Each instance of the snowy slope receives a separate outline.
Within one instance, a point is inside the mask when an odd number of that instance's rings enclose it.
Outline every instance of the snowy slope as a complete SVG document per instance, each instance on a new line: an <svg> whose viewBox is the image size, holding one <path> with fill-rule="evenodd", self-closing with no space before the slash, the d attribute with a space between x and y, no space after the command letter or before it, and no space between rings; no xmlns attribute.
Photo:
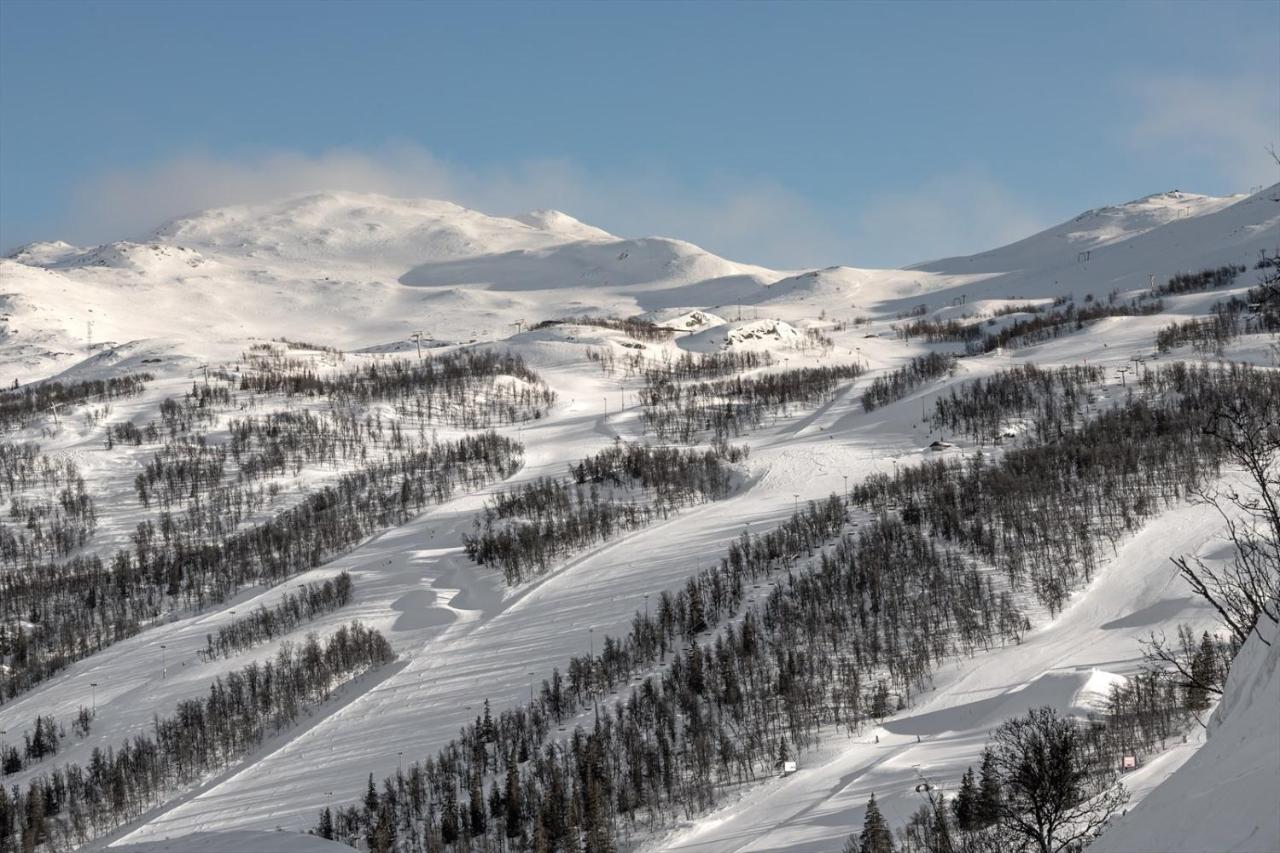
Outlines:
<svg viewBox="0 0 1280 853"><path fill-rule="evenodd" d="M1233 665L1222 698L1209 724L1208 743L1103 836L1093 848L1100 853L1126 853L1137 850L1158 850L1174 853L1270 853L1280 849L1280 810L1276 809L1280 786L1280 635L1268 621L1247 642Z"/></svg>
<svg viewBox="0 0 1280 853"><path fill-rule="evenodd" d="M1214 198L1171 192L1112 207L1087 212L1076 219L1004 247L969 257L944 259L921 264L911 269L948 275L976 275L982 277L962 289L969 299L998 296L1023 298L1050 297L1066 294L1104 296L1115 288L1123 292L1146 289L1152 276L1160 283L1174 273L1234 263L1254 264L1263 248L1271 252L1280 246L1280 183L1252 195Z"/></svg>
<svg viewBox="0 0 1280 853"><path fill-rule="evenodd" d="M514 324L589 313L629 315L656 308L698 307L747 299L783 274L724 260L688 243L660 238L622 240L556 211L538 211L515 218L493 217L442 201L409 201L349 193L322 193L266 204L215 209L169 222L144 241L114 243L81 251L65 244L29 245L0 262L0 308L8 322L0 335L0 380L32 381L62 370L87 353L91 345L153 339L198 358L226 358L254 335L293 337L358 349L403 340L418 328L435 341L494 340L511 334Z"/></svg>
<svg viewBox="0 0 1280 853"><path fill-rule="evenodd" d="M111 848L118 853L251 853L338 853L352 849L345 845L304 834L279 832L242 831L195 833L179 839L120 845Z"/></svg>
<svg viewBox="0 0 1280 853"><path fill-rule="evenodd" d="M1200 295L1171 300L1167 315L1105 321L1045 345L964 361L963 372L869 414L857 402L862 385L929 348L894 337L895 315L924 302L931 317L984 316L1010 302L1146 287L1149 275L1250 261L1280 240L1280 187L1253 196L1218 199L1172 193L1097 211L1003 249L903 270L772 271L730 261L675 239L621 239L552 210L497 218L442 202L331 193L198 213L170 223L144 239L89 249L42 243L0 263L0 385L55 375L87 376L138 368L144 357L160 378L140 409L187 385L200 362L232 360L255 340L286 336L354 349L401 350L417 328L438 341L494 340L524 356L559 395L548 417L510 434L527 444L527 463L516 481L552 473L621 437L639 438L638 379L606 374L586 360L587 347L633 352L622 334L589 326L555 326L514 334L514 323L598 313L635 314L688 331L672 342L642 346L653 358L733 346L769 349L779 368L859 360L873 371L819 409L780 419L744 439L752 451L734 495L584 552L542 579L514 591L465 557L460 544L486 494L460 496L276 589L249 589L223 606L178 617L88 658L0 710L0 729L21 731L38 712L69 719L96 681L98 713L91 736L69 744L59 760L78 760L141 729L180 700L203 694L213 676L273 651L272 643L215 664L196 660L208 632L235 618L231 611L277 600L294 586L350 570L356 582L354 603L298 630L327 632L356 617L384 632L401 657L395 665L350 686L313 718L121 835L130 843L213 831L307 829L322 806L353 801L370 772L380 779L404 759L431 753L474 717L485 697L497 708L510 706L597 635L622 633L646 596L680 585L749 523L760 530L788 516L795 501L822 497L867 474L922 459L931 436L919 422L921 409L952 384L1020 362L1124 366L1133 355L1150 353L1155 329L1206 304ZM920 805L913 789L917 764L950 785L976 756L991 726L1035 703L1083 712L1106 684L1133 671L1145 632L1181 621L1208 628L1213 620L1175 580L1167 556L1212 548L1217 518L1188 506L1166 513L1121 547L1106 569L1055 621L1039 626L1023 643L949 665L915 707L855 740L833 737L787 781L770 780L716 813L650 843L655 850L838 850L872 791L895 824ZM128 476L104 461L99 432L75 424L42 441L83 461L101 495L128 495ZM1195 743L1178 746L1131 779L1139 797L1195 753ZM828 353L804 344L805 329L825 329L835 343ZM1265 358L1266 342L1253 340L1232 348L1236 357ZM228 839L183 840L174 850L203 851ZM159 669L159 643L171 654L167 678Z"/></svg>
<svg viewBox="0 0 1280 853"><path fill-rule="evenodd" d="M1046 259L1058 255L1095 250L1135 238L1182 219L1200 218L1224 209L1246 198L1242 195L1217 198L1174 190L1149 196L1131 202L1089 210L1071 220L1006 246L967 257L943 259L917 265L919 269L953 270L962 268L975 272L1006 272L1014 268L1041 267Z"/></svg>
<svg viewBox="0 0 1280 853"><path fill-rule="evenodd" d="M949 665L935 674L936 688L913 708L850 741L837 734L831 750L813 757L804 770L694 825L662 849L699 852L787 850L809 853L838 850L844 838L861 825L867 799L874 793L882 812L894 826L904 824L923 801L914 789L921 773L945 792L954 791L965 769L974 764L991 730L1007 719L1044 704L1083 716L1091 707L1100 687L1136 669L1140 661L1139 640L1155 626L1180 622L1209 628L1213 616L1180 587L1168 559L1169 553L1196 552L1212 545L1219 519L1205 507L1187 507L1163 515L1121 549L1105 572L1055 620L1032 633L1021 643ZM1173 750L1172 761L1187 757L1186 747ZM1127 853L1161 848L1133 847Z"/></svg>

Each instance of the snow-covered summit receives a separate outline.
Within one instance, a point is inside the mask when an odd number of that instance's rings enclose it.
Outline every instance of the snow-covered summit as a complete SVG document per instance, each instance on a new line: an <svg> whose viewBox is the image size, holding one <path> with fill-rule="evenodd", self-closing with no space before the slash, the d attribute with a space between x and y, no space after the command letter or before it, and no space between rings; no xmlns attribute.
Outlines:
<svg viewBox="0 0 1280 853"><path fill-rule="evenodd" d="M918 264L915 268L940 272L1007 272L1044 265L1063 258L1072 263L1085 259L1083 253L1125 242L1164 228L1193 221L1213 223L1215 214L1220 214L1250 197L1245 195L1214 197L1173 190L1151 195L1125 203L1090 209L1069 220L1008 245L970 256L949 258Z"/></svg>
<svg viewBox="0 0 1280 853"><path fill-rule="evenodd" d="M527 213L515 215L512 219L538 229L556 234L583 240L613 240L617 238L605 230L589 225L566 213L551 209L537 209Z"/></svg>
<svg viewBox="0 0 1280 853"><path fill-rule="evenodd" d="M400 199L368 193L324 192L291 197L270 203L216 208L174 220L156 229L154 239L235 255L291 261L316 260L404 267L431 260L447 260L537 247L608 235L561 214L529 215L526 221L492 216L446 201L427 199Z"/></svg>
<svg viewBox="0 0 1280 853"><path fill-rule="evenodd" d="M141 244L128 241L117 241L75 254L63 257L45 266L68 268L83 267L103 267L140 273L166 274L199 267L207 262L206 258L198 252L185 246L160 243Z"/></svg>
<svg viewBox="0 0 1280 853"><path fill-rule="evenodd" d="M1228 264L1254 264L1260 250L1274 250L1280 230L1280 183L1258 193L1217 198L1174 191L1150 196L1125 204L1094 209L1058 225L1011 244L970 256L940 259L910 267L912 271L937 273L952 279L967 275L980 283L963 291L966 298L1045 298L1076 293L1100 295L1116 290L1122 292L1146 289L1152 277L1161 282L1176 273Z"/></svg>
<svg viewBox="0 0 1280 853"><path fill-rule="evenodd" d="M9 254L7 258L25 264L33 266L46 266L62 262L86 251L65 241L57 240L55 241L38 241L22 245Z"/></svg>

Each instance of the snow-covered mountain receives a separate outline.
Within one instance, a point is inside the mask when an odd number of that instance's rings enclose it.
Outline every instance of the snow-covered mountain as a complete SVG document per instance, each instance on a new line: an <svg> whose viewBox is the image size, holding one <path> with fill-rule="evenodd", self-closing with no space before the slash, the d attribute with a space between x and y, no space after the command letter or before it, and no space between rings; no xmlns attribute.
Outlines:
<svg viewBox="0 0 1280 853"><path fill-rule="evenodd" d="M104 451L103 429L149 418L165 397L183 395L207 366L233 377L255 345L319 371L416 352L417 342L450 353L469 343L518 353L558 396L538 419L499 429L526 447L516 484L555 474L589 454L644 435L638 365L670 364L690 353L767 353L749 373L856 362L869 368L817 407L789 409L741 438L751 453L734 468L732 494L583 551L534 582L513 588L467 557L462 543L496 484L453 497L278 587L250 587L217 606L172 612L140 633L87 656L0 708L0 731L21 732L41 713L67 722L90 700L97 705L91 733L68 741L56 760L78 762L143 730L183 700L206 695L211 679L279 648L281 638L226 660L200 657L209 634L304 583L352 573L354 601L288 634L331 633L354 617L384 633L399 656L395 664L346 686L317 713L106 839L137 851L230 849L255 842L248 831L307 831L321 807L355 802L365 784L441 747L490 702L495 713L527 700L534 685L606 636L624 634L636 612L718 560L744 531L775 527L803 501L841 492L867 476L938 457L929 442L946 437L949 454L993 451L932 430L920 416L936 397L1007 366L1092 364L1108 368L1097 405L1120 402L1130 390L1117 370L1155 354L1154 334L1252 286L1260 253L1280 249L1280 184L1253 195L1218 198L1171 192L1092 211L1005 247L902 269L773 270L725 259L676 238L616 236L554 210L494 217L447 202L329 192L193 213L134 240L86 248L60 243L31 244L0 260L0 386L148 371L157 377L140 398L114 401L100 412L54 413L16 434L80 465L99 502L101 540L126 543L141 519L133 477L155 448ZM953 786L1001 720L1042 703L1082 716L1136 669L1140 639L1152 630L1186 622L1198 631L1215 627L1214 614L1175 580L1170 554L1218 554L1221 518L1204 506L1178 505L1107 546L1101 571L1057 613L1042 612L1021 642L946 661L914 704L853 736L841 731L801 757L801 772L743 787L716 809L634 839L651 851L838 851L873 793L891 823L902 825L921 804L915 787L922 772ZM1240 833L1232 850L1265 850L1275 797L1249 797L1237 788L1275 792L1280 778L1274 759L1275 651L1247 646L1208 740L1175 745L1126 779L1139 803L1099 849L1133 851L1208 842L1195 787L1231 796ZM995 330L1057 299L1126 301L1174 275L1229 264L1250 268L1224 290L1167 296L1159 314L1108 317L1027 347L962 359L956 371L872 412L858 402L869 382L927 352L962 352L962 345L902 338L895 328L905 318L972 323ZM1274 367L1271 337L1247 334L1223 347L1222 357ZM675 332L668 338L632 338L622 326L574 324L585 315L643 319ZM285 477L282 495L303 495L331 471ZM330 849L291 837L270 849ZM1185 349L1167 358L1217 361ZM329 348L268 343L283 338ZM3 781L26 782L39 768Z"/></svg>

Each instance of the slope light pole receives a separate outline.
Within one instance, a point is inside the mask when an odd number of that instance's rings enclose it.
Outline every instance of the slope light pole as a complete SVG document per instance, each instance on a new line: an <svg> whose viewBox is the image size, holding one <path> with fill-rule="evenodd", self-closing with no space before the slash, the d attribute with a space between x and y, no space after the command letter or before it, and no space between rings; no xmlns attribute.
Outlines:
<svg viewBox="0 0 1280 853"><path fill-rule="evenodd" d="M97 717L96 716L96 687L98 686L97 682L91 682L92 710L93 716Z"/></svg>

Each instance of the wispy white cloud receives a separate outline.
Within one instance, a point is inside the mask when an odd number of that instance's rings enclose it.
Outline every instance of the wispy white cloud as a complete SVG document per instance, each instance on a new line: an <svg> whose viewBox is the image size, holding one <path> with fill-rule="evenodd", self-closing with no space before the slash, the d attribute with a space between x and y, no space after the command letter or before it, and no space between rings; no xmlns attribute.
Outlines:
<svg viewBox="0 0 1280 853"><path fill-rule="evenodd" d="M564 161L529 161L502 168L475 170L445 162L420 145L397 143L366 151L338 149L312 154L289 151L266 151L231 157L189 153L149 167L105 173L81 186L74 195L68 238L84 243L144 235L168 219L213 206L258 202L321 189L384 193L391 196L444 198L490 213L518 213L534 208L558 208L590 223L625 236L659 235L690 240L728 258L786 269L838 264L866 266L898 264L956 253L979 251L1025 235L1041 223L1031 210L989 176L974 174L934 178L902 194L873 197L861 208L845 208L834 214L771 180L731 181L720 177L692 187L657 169L597 176Z"/></svg>
<svg viewBox="0 0 1280 853"><path fill-rule="evenodd" d="M852 244L867 254L877 254L903 262L916 262L973 253L1000 246L1030 235L1050 224L1037 208L1017 196L992 177L979 171L968 171L963 173L931 177L913 189L874 198L858 213Z"/></svg>
<svg viewBox="0 0 1280 853"><path fill-rule="evenodd" d="M1127 81L1123 86L1133 100L1134 114L1123 135L1126 142L1138 150L1171 153L1205 162L1231 183L1233 191L1243 191L1254 185L1268 185L1280 178L1276 164L1265 150L1268 145L1280 145L1280 80L1275 70L1233 73L1215 77L1199 75L1150 76Z"/></svg>

